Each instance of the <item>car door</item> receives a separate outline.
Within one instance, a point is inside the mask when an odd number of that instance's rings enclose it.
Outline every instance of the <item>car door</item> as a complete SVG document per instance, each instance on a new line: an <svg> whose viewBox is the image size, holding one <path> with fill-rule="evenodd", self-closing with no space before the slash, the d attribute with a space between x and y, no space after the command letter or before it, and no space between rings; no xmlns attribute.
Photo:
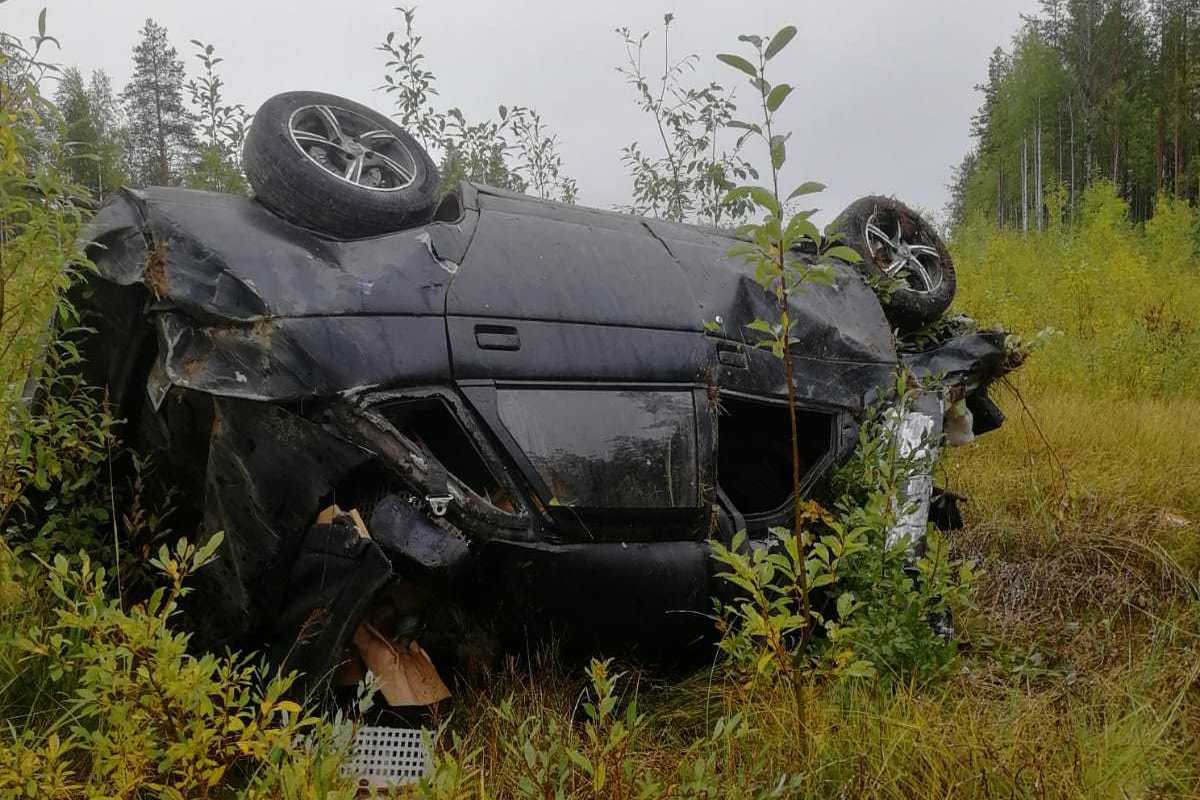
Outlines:
<svg viewBox="0 0 1200 800"><path fill-rule="evenodd" d="M534 472L537 492L560 527L581 537L602 540L661 540L690 539L702 534L701 455L697 429L697 390L686 386L606 385L500 385L496 393L498 419Z"/></svg>
<svg viewBox="0 0 1200 800"><path fill-rule="evenodd" d="M575 541L673 541L703 539L707 534L706 475L712 475L712 455L707 392L694 386L675 384L583 384L575 382L505 382L465 384L464 391L524 475L525 481L561 539Z"/></svg>

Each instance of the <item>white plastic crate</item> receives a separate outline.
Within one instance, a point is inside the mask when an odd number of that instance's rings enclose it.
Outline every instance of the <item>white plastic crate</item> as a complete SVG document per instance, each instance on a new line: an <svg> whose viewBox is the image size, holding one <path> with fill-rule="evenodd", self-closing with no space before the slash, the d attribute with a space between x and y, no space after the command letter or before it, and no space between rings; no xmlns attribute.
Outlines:
<svg viewBox="0 0 1200 800"><path fill-rule="evenodd" d="M417 729L376 726L365 726L358 729L352 743L349 757L341 768L341 774L354 780L362 787L384 788L415 782L426 775L430 768L429 754L422 739L422 731Z"/></svg>

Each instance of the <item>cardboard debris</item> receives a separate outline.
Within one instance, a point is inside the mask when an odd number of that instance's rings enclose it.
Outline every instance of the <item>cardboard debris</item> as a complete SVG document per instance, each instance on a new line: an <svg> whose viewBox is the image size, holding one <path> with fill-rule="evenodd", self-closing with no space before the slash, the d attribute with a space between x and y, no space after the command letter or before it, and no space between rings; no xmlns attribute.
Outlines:
<svg viewBox="0 0 1200 800"><path fill-rule="evenodd" d="M368 622L362 622L355 631L353 642L364 664L373 673L388 704L394 706L420 706L431 705L449 697L449 690L440 678L430 658L415 640L406 645L387 638Z"/></svg>
<svg viewBox="0 0 1200 800"><path fill-rule="evenodd" d="M333 504L322 510L318 515L316 524L321 525L328 525L332 523L336 517L346 515L350 516L354 524L356 530L361 538L366 539L370 538L367 527L357 509L352 509L348 511L342 510L337 504Z"/></svg>

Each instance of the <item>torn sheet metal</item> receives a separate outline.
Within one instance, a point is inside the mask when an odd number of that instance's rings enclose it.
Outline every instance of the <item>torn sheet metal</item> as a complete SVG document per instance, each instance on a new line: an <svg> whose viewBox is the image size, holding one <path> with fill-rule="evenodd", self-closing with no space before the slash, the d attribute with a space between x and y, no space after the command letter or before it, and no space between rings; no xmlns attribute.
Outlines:
<svg viewBox="0 0 1200 800"><path fill-rule="evenodd" d="M411 565L422 573L442 581L449 581L462 570L469 556L469 549L467 540L440 527L428 518L420 509L396 496L389 496L381 501L375 508L371 518L371 528L374 538L397 565Z"/></svg>
<svg viewBox="0 0 1200 800"><path fill-rule="evenodd" d="M911 466L912 471L891 505L897 519L886 535L886 544L889 548L906 541L911 549L924 540L933 490L932 469L937 461L940 449L944 408L942 398L936 392L920 392L916 396L909 408L894 407L885 415L885 424L894 438L898 460Z"/></svg>
<svg viewBox="0 0 1200 800"><path fill-rule="evenodd" d="M205 457L203 484L191 487L197 496L186 499L203 510L202 530L226 532L216 560L198 575L197 592L191 597L193 607L204 605L195 615L210 641L221 642L247 637L270 641L274 635L267 632L285 613L284 604L294 604L296 598L289 596L290 575L316 513L334 490L337 480L368 461L370 454L337 437L319 425L278 405L215 397L206 448L163 443L164 453L177 448L179 458ZM174 410L176 402L168 398L165 408ZM364 589L373 580L363 577Z"/></svg>
<svg viewBox="0 0 1200 800"><path fill-rule="evenodd" d="M371 538L362 536L353 518L347 514L332 516L330 523L315 524L303 539L291 563L273 635L276 662L303 673L306 681L321 682L337 665L337 657L343 650L374 600L392 576L391 564Z"/></svg>
<svg viewBox="0 0 1200 800"><path fill-rule="evenodd" d="M918 353L906 353L901 357L905 368L920 380L937 378L949 385L963 386L967 394L996 380L1014 369L1016 365L1011 363L1012 357L1005 345L1008 335L1005 331L994 330L970 333L954 337L939 345Z"/></svg>
<svg viewBox="0 0 1200 800"><path fill-rule="evenodd" d="M432 382L449 380L450 371L443 318L428 316L368 316L276 318L244 326L200 326L180 312L166 311L155 313L160 343L159 351L163 374L170 385L221 396L268 401L283 401L350 393L401 381Z"/></svg>

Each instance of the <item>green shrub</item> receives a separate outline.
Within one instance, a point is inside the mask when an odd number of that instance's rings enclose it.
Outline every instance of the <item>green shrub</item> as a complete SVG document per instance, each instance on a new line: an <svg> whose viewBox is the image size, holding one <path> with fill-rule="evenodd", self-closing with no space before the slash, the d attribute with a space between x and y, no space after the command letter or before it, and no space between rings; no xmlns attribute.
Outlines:
<svg viewBox="0 0 1200 800"><path fill-rule="evenodd" d="M1146 254L1156 269L1167 271L1180 271L1195 267L1197 224L1196 212L1186 200L1161 193L1157 197L1153 217L1145 223Z"/></svg>
<svg viewBox="0 0 1200 800"><path fill-rule="evenodd" d="M862 426L856 453L832 480L838 497L832 514L811 502L803 515L809 526L807 557L803 558L797 536L785 529L774 529L767 547L748 548L741 533L730 548L714 543L715 558L727 570L719 576L735 585L743 596L717 609L723 650L732 668L751 679L783 677L794 680L797 672L825 674L838 678L924 679L940 673L952 662L956 645L938 634L930 623L969 603L972 576L969 564L954 565L942 539L930 528L923 546L914 554L907 539L888 545L887 537L904 507L901 491L910 477L933 469L927 457L902 457L894 429L886 422L891 408L880 406ZM899 378L899 407L912 403L914 390ZM810 628L825 632L823 637L809 635ZM810 624L803 619L806 608L813 618Z"/></svg>
<svg viewBox="0 0 1200 800"><path fill-rule="evenodd" d="M989 220L974 220L955 230L951 245L960 278L955 307L989 325L1002 324L1027 338L1048 328L1054 331L1038 354L1013 378L1018 386L1034 388L1039 393L1071 394L1092 398L1188 398L1200 393L1200 320L1194 310L1200 307L1200 275L1190 242L1191 213L1182 202L1164 200L1163 216L1141 230L1126 221L1127 207L1107 183L1090 186L1084 197L1085 214L1076 228L1063 228L1026 236L1014 231L998 231Z"/></svg>
<svg viewBox="0 0 1200 800"><path fill-rule="evenodd" d="M320 721L286 696L296 676L264 672L246 655L190 654L187 635L172 629L171 621L190 575L210 561L221 538L218 534L201 550L182 540L171 550L164 545L151 563L167 580L167 585L127 609L107 593L107 574L84 554L74 566L62 554L40 569L30 569L25 577L54 599L46 624L33 620L19 636L5 644L21 652L20 669L42 677L37 708L29 708L24 718L33 723L0 731L0 796L69 798L98 796L199 797L241 786L247 796L351 797L336 769L351 730Z"/></svg>

